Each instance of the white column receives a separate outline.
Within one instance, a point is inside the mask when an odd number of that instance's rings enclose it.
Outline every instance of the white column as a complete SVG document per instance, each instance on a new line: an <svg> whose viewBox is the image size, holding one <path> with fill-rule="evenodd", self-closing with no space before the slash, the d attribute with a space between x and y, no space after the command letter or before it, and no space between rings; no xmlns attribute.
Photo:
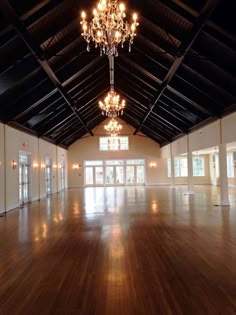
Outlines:
<svg viewBox="0 0 236 315"><path fill-rule="evenodd" d="M40 147L39 138L37 138L38 142L37 140L38 148L38 201L40 201L41 197L41 190L40 192L41 186L41 162Z"/></svg>
<svg viewBox="0 0 236 315"><path fill-rule="evenodd" d="M175 189L175 171L174 162L173 147L172 148L173 144L171 142L170 145L170 153L171 169L171 188Z"/></svg>
<svg viewBox="0 0 236 315"><path fill-rule="evenodd" d="M7 211L7 190L6 192L7 186L6 182L7 180L7 172L6 168L7 164L6 149L6 126L4 123L4 137L3 142L4 154L4 158L2 162L3 163L4 173L4 189L3 187L4 193L4 214L0 214L2 215L6 215Z"/></svg>
<svg viewBox="0 0 236 315"><path fill-rule="evenodd" d="M56 145L56 169L55 167L56 173L56 192L59 193L59 175L58 160L58 148Z"/></svg>
<svg viewBox="0 0 236 315"><path fill-rule="evenodd" d="M220 201L220 205L224 206L228 206L230 205L229 201L228 186L227 167L227 157L226 144L220 144L219 147L219 166L220 184L220 195L221 199Z"/></svg>
<svg viewBox="0 0 236 315"><path fill-rule="evenodd" d="M187 194L194 194L193 183L193 168L192 155L192 151L190 149L189 139L189 135L187 135L187 152L188 168L188 189Z"/></svg>
<svg viewBox="0 0 236 315"><path fill-rule="evenodd" d="M233 161L234 175L234 186L236 186L236 152L233 152Z"/></svg>

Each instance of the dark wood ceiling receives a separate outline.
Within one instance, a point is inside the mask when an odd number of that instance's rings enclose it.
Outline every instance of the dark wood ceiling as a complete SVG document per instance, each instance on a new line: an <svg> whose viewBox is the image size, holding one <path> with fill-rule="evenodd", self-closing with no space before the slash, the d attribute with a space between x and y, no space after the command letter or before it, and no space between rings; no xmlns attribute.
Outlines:
<svg viewBox="0 0 236 315"><path fill-rule="evenodd" d="M127 107L122 119L135 128L135 134L141 132L162 145L174 140L178 136L187 133L200 124L220 117L236 109L236 45L235 0L144 0L127 0L128 12L138 11L140 24L131 54L126 47L120 51L119 57L115 59L115 88L127 100ZM58 144L67 147L88 133L92 136L92 129L105 120L98 107L98 101L109 89L109 78L108 57L99 57L99 50L94 48L88 53L85 42L81 36L79 18L82 8L89 12L97 1L73 0L29 0L25 1L13 0L0 0L0 120Z"/></svg>

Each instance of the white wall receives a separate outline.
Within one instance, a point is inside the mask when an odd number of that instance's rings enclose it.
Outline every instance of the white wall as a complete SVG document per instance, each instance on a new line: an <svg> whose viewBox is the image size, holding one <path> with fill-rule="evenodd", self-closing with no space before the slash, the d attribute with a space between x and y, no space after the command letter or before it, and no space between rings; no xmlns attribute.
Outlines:
<svg viewBox="0 0 236 315"><path fill-rule="evenodd" d="M187 136L185 136L177 140L172 143L172 154L175 156L179 156L177 155L183 154L187 152Z"/></svg>
<svg viewBox="0 0 236 315"><path fill-rule="evenodd" d="M0 124L0 161L2 161L2 165L0 167L0 207L1 211L4 211L3 201L5 195L6 201L6 211L8 211L19 206L19 172L18 165L14 170L12 167L12 162L13 160L18 163L19 157L19 151L29 152L31 156L32 167L34 163L38 163L38 167L35 168L31 167L31 201L37 200L46 196L45 181L45 169L40 167L41 163L45 163L45 158L46 156L52 159L54 165L58 166L58 160L63 158L67 166L67 151L52 144L5 125L6 160L4 164L3 150L4 136L3 129L4 131L4 125ZM53 183L52 188L54 193L60 190L59 180L60 176L60 168L53 168ZM4 193L4 177L5 179L6 190ZM6 169L6 178L4 175L4 166Z"/></svg>
<svg viewBox="0 0 236 315"><path fill-rule="evenodd" d="M223 132L222 137L223 143L227 143L234 142L236 141L236 113L234 113L230 115L223 118L222 121L222 128Z"/></svg>
<svg viewBox="0 0 236 315"><path fill-rule="evenodd" d="M94 137L88 135L82 139L79 140L69 147L68 156L68 161L69 169L68 173L69 177L69 187L84 187L84 180L83 165L85 160L98 160L121 159L146 159L146 185L152 185L159 184L162 180L162 171L166 171L160 164L160 145L148 138L143 136L133 136L134 129L120 120L123 126L121 135L129 135L129 151L115 151L113 152L109 151L105 152L99 150L99 136L106 136L104 133L104 125L107 121L93 130L94 134ZM76 163L81 166L80 170L73 170L72 165ZM157 168L150 168L150 162L157 162Z"/></svg>
<svg viewBox="0 0 236 315"><path fill-rule="evenodd" d="M189 139L190 151L198 151L196 150L204 149L219 145L220 143L220 120L217 121L206 126L194 132L189 135Z"/></svg>

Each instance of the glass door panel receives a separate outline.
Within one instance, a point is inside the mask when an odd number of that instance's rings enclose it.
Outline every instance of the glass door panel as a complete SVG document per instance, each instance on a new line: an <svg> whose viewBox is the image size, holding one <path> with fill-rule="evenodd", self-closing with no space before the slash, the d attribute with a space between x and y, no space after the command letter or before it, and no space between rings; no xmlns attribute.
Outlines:
<svg viewBox="0 0 236 315"><path fill-rule="evenodd" d="M46 185L46 193L47 195L51 194L52 176L52 170L50 165L46 165L45 173Z"/></svg>
<svg viewBox="0 0 236 315"><path fill-rule="evenodd" d="M129 184L134 184L135 182L135 166L127 166L126 169L126 183Z"/></svg>
<svg viewBox="0 0 236 315"><path fill-rule="evenodd" d="M23 167L24 173L23 171L24 177L23 175L24 179L23 179L24 181L24 189L23 194L24 202L28 202L29 200L29 165L24 165Z"/></svg>
<svg viewBox="0 0 236 315"><path fill-rule="evenodd" d="M103 167L95 167L95 184L98 185L102 185L104 184L104 180Z"/></svg>
<svg viewBox="0 0 236 315"><path fill-rule="evenodd" d="M23 166L21 163L19 166L19 199L21 205L23 202Z"/></svg>
<svg viewBox="0 0 236 315"><path fill-rule="evenodd" d="M145 180L145 176L143 175L145 175L144 166L137 166L136 169L136 178L137 184L144 184Z"/></svg>
<svg viewBox="0 0 236 315"><path fill-rule="evenodd" d="M93 167L86 167L85 171L85 175L86 185L92 185L94 184L93 171Z"/></svg>
<svg viewBox="0 0 236 315"><path fill-rule="evenodd" d="M106 184L114 185L114 167L106 167Z"/></svg>
<svg viewBox="0 0 236 315"><path fill-rule="evenodd" d="M116 171L116 184L124 184L124 167L122 166L117 166L115 167Z"/></svg>
<svg viewBox="0 0 236 315"><path fill-rule="evenodd" d="M23 152L19 152L19 199L20 205L22 205L30 201L30 186L31 182L30 178L31 174L30 161L31 161L30 156L30 154Z"/></svg>

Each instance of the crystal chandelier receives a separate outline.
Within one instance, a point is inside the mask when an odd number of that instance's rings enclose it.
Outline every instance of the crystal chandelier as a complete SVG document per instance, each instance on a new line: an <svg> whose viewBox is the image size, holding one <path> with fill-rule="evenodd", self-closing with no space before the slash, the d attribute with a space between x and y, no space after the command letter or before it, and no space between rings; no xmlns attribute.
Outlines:
<svg viewBox="0 0 236 315"><path fill-rule="evenodd" d="M109 117L113 117L113 118L118 116L123 115L123 111L126 105L125 99L121 100L120 95L115 92L114 85L114 56L110 56L108 57L109 61L110 79L110 90L106 97L105 97L104 101L99 101L99 106L101 110L103 115L105 115Z"/></svg>
<svg viewBox="0 0 236 315"><path fill-rule="evenodd" d="M137 21L138 16L135 12L132 18L133 20L131 26L125 19L126 15L125 10L125 5L122 3L117 4L117 0L99 0L99 2L96 9L93 10L93 17L91 23L87 22L86 18L86 14L84 11L80 14L82 19L81 22L83 31L82 35L87 43L87 50L90 51L90 42L95 42L95 47L100 47L100 55L109 55L118 56L118 47L119 45L123 48L125 42L128 42L129 46L129 51L131 51L131 45L133 44L134 38L136 35L136 29L139 24Z"/></svg>
<svg viewBox="0 0 236 315"><path fill-rule="evenodd" d="M117 122L114 118L112 118L107 125L104 126L104 128L106 131L106 133L112 137L116 137L120 132L122 128L122 125Z"/></svg>
<svg viewBox="0 0 236 315"><path fill-rule="evenodd" d="M120 95L115 92L113 88L111 88L104 100L103 102L101 101L99 101L99 106L102 111L102 114L107 116L110 117L116 117L123 114L123 111L126 105L125 100L120 101Z"/></svg>

